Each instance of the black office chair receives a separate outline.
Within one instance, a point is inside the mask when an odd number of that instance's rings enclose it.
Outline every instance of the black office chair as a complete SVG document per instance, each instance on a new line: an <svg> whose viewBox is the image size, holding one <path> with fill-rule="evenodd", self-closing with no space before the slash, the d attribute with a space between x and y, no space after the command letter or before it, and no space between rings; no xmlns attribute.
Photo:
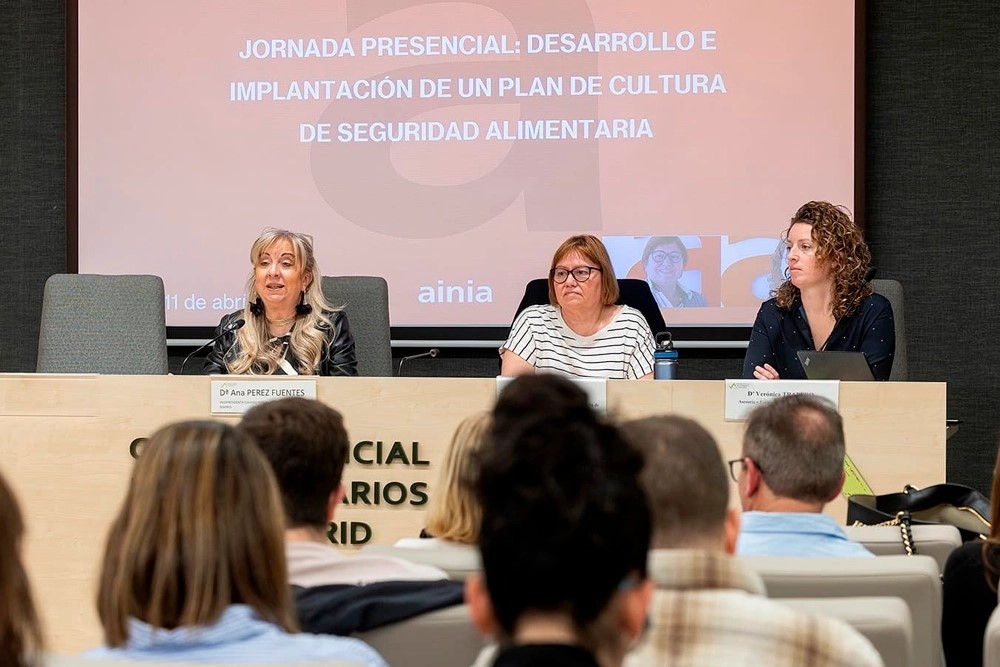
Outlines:
<svg viewBox="0 0 1000 667"><path fill-rule="evenodd" d="M627 278L618 278L620 296L616 303L629 306L641 312L645 318L654 336L658 333L667 330L665 322L647 283L643 280ZM516 311L514 319L528 306L549 304L548 283L546 278L532 280L527 283L523 297Z"/></svg>

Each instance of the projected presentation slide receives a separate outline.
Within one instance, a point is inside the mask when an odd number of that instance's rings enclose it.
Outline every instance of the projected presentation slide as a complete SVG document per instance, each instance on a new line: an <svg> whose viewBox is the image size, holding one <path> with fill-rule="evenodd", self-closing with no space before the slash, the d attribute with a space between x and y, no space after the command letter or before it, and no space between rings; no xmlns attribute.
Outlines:
<svg viewBox="0 0 1000 667"><path fill-rule="evenodd" d="M527 281L546 275L556 246L571 234L591 233L606 241L618 276L648 280L669 324L747 325L784 273L778 239L798 205L816 198L851 206L854 200L855 3L779 0L574 0L457 2L258 0L153 3L122 0L78 1L78 252L80 273L155 273L165 279L168 326L213 326L224 313L243 307L251 243L266 226L311 233L323 275L382 275L389 283L393 326L508 326Z"/></svg>

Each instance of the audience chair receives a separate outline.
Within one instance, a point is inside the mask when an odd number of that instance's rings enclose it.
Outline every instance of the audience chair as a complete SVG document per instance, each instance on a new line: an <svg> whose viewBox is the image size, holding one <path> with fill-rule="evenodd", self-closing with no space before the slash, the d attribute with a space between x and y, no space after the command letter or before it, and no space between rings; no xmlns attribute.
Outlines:
<svg viewBox="0 0 1000 667"><path fill-rule="evenodd" d="M936 560L942 573L948 557L954 549L962 544L961 535L956 527L948 525L913 525L911 528L915 551L919 554L930 556ZM862 544L877 556L896 555L906 555L899 526L845 526L844 530L849 540Z"/></svg>
<svg viewBox="0 0 1000 667"><path fill-rule="evenodd" d="M431 612L391 625L353 635L374 647L383 657L388 664L410 667L468 667L473 664L485 644L484 639L472 624L467 605L461 605Z"/></svg>
<svg viewBox="0 0 1000 667"><path fill-rule="evenodd" d="M983 646L983 667L1000 667L1000 606L991 615L984 635Z"/></svg>
<svg viewBox="0 0 1000 667"><path fill-rule="evenodd" d="M469 575L482 571L480 556L477 548L470 545L466 548L459 546L451 546L441 549L429 549L398 547L378 545L369 545L362 548L364 554L386 556L420 564L433 565L446 572L451 580L464 581Z"/></svg>
<svg viewBox="0 0 1000 667"><path fill-rule="evenodd" d="M640 311L646 319L654 338L657 333L667 330L662 314L656 303L647 283L643 280L627 278L618 278L620 296L617 303L630 306ZM520 312L529 306L550 304L547 278L531 280L526 286L524 294L515 314L515 319Z"/></svg>
<svg viewBox="0 0 1000 667"><path fill-rule="evenodd" d="M902 286L897 280L883 279L873 279L871 283L874 291L888 299L892 306L893 311L895 335L895 354L889 381L906 381L908 377L908 362L906 338L904 299Z"/></svg>
<svg viewBox="0 0 1000 667"><path fill-rule="evenodd" d="M780 600L785 604L797 610L817 616L831 617L844 621L868 639L880 654L886 667L908 667L913 664L913 634L911 614L907 604L899 597L848 597L844 598L796 598Z"/></svg>
<svg viewBox="0 0 1000 667"><path fill-rule="evenodd" d="M911 613L913 634L912 664L921 667L940 667L943 655L940 636L942 605L941 577L937 562L929 556L885 556L874 558L825 558L741 556L739 560L762 577L770 598L834 598L876 596L899 597L906 603Z"/></svg>
<svg viewBox="0 0 1000 667"><path fill-rule="evenodd" d="M389 377L393 375L387 282L381 277L357 276L323 276L321 282L322 290L327 300L335 307L342 307L347 314L355 342L360 376Z"/></svg>
<svg viewBox="0 0 1000 667"><path fill-rule="evenodd" d="M44 288L36 370L45 373L157 374L166 374L168 370L163 282L159 276L139 275L56 274L49 277Z"/></svg>

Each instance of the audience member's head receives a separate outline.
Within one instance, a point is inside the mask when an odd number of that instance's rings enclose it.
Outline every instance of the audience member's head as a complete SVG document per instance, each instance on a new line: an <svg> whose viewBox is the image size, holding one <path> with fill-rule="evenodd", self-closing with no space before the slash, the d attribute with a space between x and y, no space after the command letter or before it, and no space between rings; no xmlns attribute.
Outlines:
<svg viewBox="0 0 1000 667"><path fill-rule="evenodd" d="M342 478L349 451L349 441L342 416L338 411L318 401L294 397L262 403L246 412L237 428L253 439L271 464L283 499L287 528L307 527L325 531L342 496Z"/></svg>
<svg viewBox="0 0 1000 667"><path fill-rule="evenodd" d="M15 667L25 667L39 664L42 647L42 638L40 624L36 613L26 572L21 561L21 549L25 528L19 505L12 491L4 479L0 475L0 664Z"/></svg>
<svg viewBox="0 0 1000 667"><path fill-rule="evenodd" d="M478 502L467 480L471 479L475 457L487 435L490 423L490 414L483 412L468 417L460 423L453 436L429 504L426 522L426 531L433 537L453 542L472 545L478 542L481 512Z"/></svg>
<svg viewBox="0 0 1000 667"><path fill-rule="evenodd" d="M684 548L734 552L739 531L739 512L728 505L729 483L725 464L716 441L703 427L691 419L671 415L644 418L623 423L621 428L626 437L643 455L645 463L640 479L649 500L653 526L652 546L656 549Z"/></svg>
<svg viewBox="0 0 1000 667"><path fill-rule="evenodd" d="M224 423L208 421L191 421L167 425L153 434L136 463L127 494L108 536L98 594L98 608L107 647L124 646L129 639L128 620L130 616L157 628L169 629L215 623L230 604L248 604L260 618L293 632L296 627L286 572L281 501L269 464L250 438Z"/></svg>
<svg viewBox="0 0 1000 667"><path fill-rule="evenodd" d="M645 578L650 535L649 509L638 478L643 459L619 432L589 409L586 395L566 379L551 375L521 376L509 385L495 405L493 429L478 458L474 484L483 514L479 541L485 580L474 577L468 581L467 595L476 625L506 643L572 643L606 658L608 664L618 664L628 645L640 635L652 586ZM538 625L551 629L554 623L569 634L565 642L546 640Z"/></svg>
<svg viewBox="0 0 1000 667"><path fill-rule="evenodd" d="M842 419L831 403L819 397L803 394L782 396L755 408L747 420L738 480L743 510L818 512L841 491L844 480L845 443Z"/></svg>

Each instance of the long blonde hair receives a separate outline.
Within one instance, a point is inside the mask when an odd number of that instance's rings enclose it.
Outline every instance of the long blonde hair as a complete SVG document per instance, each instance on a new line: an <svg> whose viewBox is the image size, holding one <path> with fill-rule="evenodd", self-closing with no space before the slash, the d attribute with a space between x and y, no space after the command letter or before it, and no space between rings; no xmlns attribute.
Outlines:
<svg viewBox="0 0 1000 667"><path fill-rule="evenodd" d="M453 436L435 488L430 500L425 529L433 537L464 544L477 544L481 518L481 508L469 483L474 464L474 454L480 447L489 430L490 414L483 412L467 417L460 423Z"/></svg>
<svg viewBox="0 0 1000 667"><path fill-rule="evenodd" d="M292 245L295 263L303 274L309 274L310 282L304 293L304 303L313 307L310 313L298 316L290 335L289 346L298 364L297 371L301 374L313 374L322 359L328 331L334 326L326 313L339 310L328 303L323 294L321 284L321 274L314 255L312 238L307 235L268 227L255 242L250 249L251 270L246 285L247 302L242 315L247 324L237 331L237 354L226 363L230 374L270 375L275 372L284 352L283 347L270 344L271 337L264 314L254 315L251 309L259 297L256 287L255 270L261 255L277 241L286 240Z"/></svg>
<svg viewBox="0 0 1000 667"><path fill-rule="evenodd" d="M25 529L21 512L14 494L4 479L0 476L0 664L15 667L26 667L39 664L43 645L42 635L39 621L32 597L29 581L21 560L21 544Z"/></svg>
<svg viewBox="0 0 1000 667"><path fill-rule="evenodd" d="M280 496L269 464L250 437L221 422L195 421L174 423L158 430L149 440L136 463L125 500L109 531L96 604L108 647L124 646L129 639L128 618L133 617L157 628L169 629L215 623L229 605L241 603L252 607L259 617L293 633L297 628L290 596L283 537L284 523Z"/></svg>

